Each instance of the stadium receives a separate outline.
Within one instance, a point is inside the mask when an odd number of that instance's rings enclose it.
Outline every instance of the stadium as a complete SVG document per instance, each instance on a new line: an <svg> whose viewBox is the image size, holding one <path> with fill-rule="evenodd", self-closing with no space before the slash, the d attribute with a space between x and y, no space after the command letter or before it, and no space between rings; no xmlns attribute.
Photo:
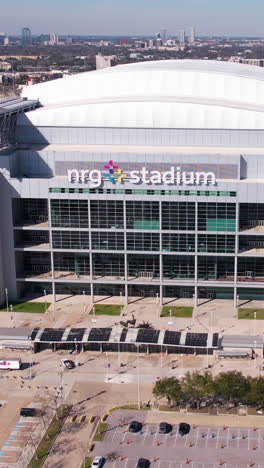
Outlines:
<svg viewBox="0 0 264 468"><path fill-rule="evenodd" d="M264 299L264 71L259 67L216 61L171 60L130 64L76 75L24 88L21 99L0 103L0 166L1 220L0 227L1 245L0 285L3 302L5 289L13 301L28 295L59 294L83 294L95 297L121 296L127 301L132 297L154 297L162 303L169 298L191 298L196 305L199 298L237 299Z"/></svg>

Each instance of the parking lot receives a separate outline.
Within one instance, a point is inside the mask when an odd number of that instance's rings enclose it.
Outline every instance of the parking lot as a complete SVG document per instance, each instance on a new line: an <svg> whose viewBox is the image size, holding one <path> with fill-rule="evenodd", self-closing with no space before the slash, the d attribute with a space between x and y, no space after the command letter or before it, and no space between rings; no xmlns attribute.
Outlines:
<svg viewBox="0 0 264 468"><path fill-rule="evenodd" d="M109 416L107 431L102 442L96 443L95 454L107 457L112 454L116 459L111 461L107 460L104 466L118 468L135 468L139 457L149 458L152 466L159 468L183 468L187 467L200 468L213 468L219 466L224 466L230 468L244 468L253 467L264 468L263 456L264 444L264 428L242 428L199 426L191 425L190 433L182 437L178 431L178 423L174 425L171 432L167 434L159 434L158 424L145 423L145 411L118 411ZM133 420L137 420L143 423L142 431L136 433L129 433L128 424ZM184 422L184 415L182 421Z"/></svg>

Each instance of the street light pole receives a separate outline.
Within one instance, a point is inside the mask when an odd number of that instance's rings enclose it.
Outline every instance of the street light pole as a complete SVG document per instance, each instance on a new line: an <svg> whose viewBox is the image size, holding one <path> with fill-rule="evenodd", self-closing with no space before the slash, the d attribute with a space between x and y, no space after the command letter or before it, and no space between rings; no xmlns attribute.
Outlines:
<svg viewBox="0 0 264 468"><path fill-rule="evenodd" d="M138 343L137 348L137 389L138 405L138 409L140 409L140 379L139 362L139 346L140 346Z"/></svg>
<svg viewBox="0 0 264 468"><path fill-rule="evenodd" d="M11 303L10 308L10 312L11 324L13 324L13 307Z"/></svg>
<svg viewBox="0 0 264 468"><path fill-rule="evenodd" d="M255 349L255 368L257 368L257 351L256 340L254 341Z"/></svg>
<svg viewBox="0 0 264 468"><path fill-rule="evenodd" d="M45 289L44 289L43 293L44 293L45 309L45 314L47 310L47 306L46 295L47 293Z"/></svg>
<svg viewBox="0 0 264 468"><path fill-rule="evenodd" d="M120 291L120 296L121 310L121 315L122 317L123 309L122 294L122 291Z"/></svg>
<svg viewBox="0 0 264 468"><path fill-rule="evenodd" d="M159 318L159 295L160 294L156 293L157 303L157 318Z"/></svg>
<svg viewBox="0 0 264 468"><path fill-rule="evenodd" d="M30 343L31 343L30 356L30 361L29 365L30 371L30 380L32 380L32 361L33 363L32 354L32 344L31 337L29 337Z"/></svg>
<svg viewBox="0 0 264 468"><path fill-rule="evenodd" d="M9 311L8 302L8 290L9 289L5 288L5 292L6 302L6 307L7 313Z"/></svg>
<svg viewBox="0 0 264 468"><path fill-rule="evenodd" d="M107 373L106 371L107 377L107 381L109 381L109 365L108 352L104 353L106 354L106 363Z"/></svg>
<svg viewBox="0 0 264 468"><path fill-rule="evenodd" d="M84 307L84 315L85 313L85 291L83 291L83 295Z"/></svg>
<svg viewBox="0 0 264 468"><path fill-rule="evenodd" d="M77 338L74 338L75 346L75 367L78 367L78 362L77 351L78 353L77 344Z"/></svg>

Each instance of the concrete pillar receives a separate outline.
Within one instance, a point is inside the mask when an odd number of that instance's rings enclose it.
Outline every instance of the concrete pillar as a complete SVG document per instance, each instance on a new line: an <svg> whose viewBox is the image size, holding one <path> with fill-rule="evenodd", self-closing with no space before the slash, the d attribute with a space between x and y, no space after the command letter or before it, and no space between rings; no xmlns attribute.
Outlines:
<svg viewBox="0 0 264 468"><path fill-rule="evenodd" d="M125 303L127 306L129 302L128 299L128 285L126 282L125 287Z"/></svg>
<svg viewBox="0 0 264 468"><path fill-rule="evenodd" d="M53 302L55 305L56 301L56 292L55 283L56 282L52 281L52 290Z"/></svg>
<svg viewBox="0 0 264 468"><path fill-rule="evenodd" d="M198 288L199 287L195 286L194 291L195 291L194 296L194 306L197 307L198 305Z"/></svg>
<svg viewBox="0 0 264 468"><path fill-rule="evenodd" d="M164 285L160 284L160 306L164 305L163 304L163 286Z"/></svg>
<svg viewBox="0 0 264 468"><path fill-rule="evenodd" d="M90 288L90 292L91 302L93 305L94 301L94 290L93 286L94 286L92 282L91 281Z"/></svg>
<svg viewBox="0 0 264 468"><path fill-rule="evenodd" d="M237 287L234 287L234 308L236 308L238 306L237 301Z"/></svg>

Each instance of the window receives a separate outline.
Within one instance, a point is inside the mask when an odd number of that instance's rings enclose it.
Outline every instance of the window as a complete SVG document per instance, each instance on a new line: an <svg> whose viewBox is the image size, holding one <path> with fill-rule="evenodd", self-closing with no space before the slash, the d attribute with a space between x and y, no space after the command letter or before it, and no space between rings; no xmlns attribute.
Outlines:
<svg viewBox="0 0 264 468"><path fill-rule="evenodd" d="M159 251L159 234L153 233L135 233L127 232L127 250L138 251Z"/></svg>
<svg viewBox="0 0 264 468"><path fill-rule="evenodd" d="M91 214L91 228L119 229L124 228L124 223L123 202L114 200L90 200Z"/></svg>
<svg viewBox="0 0 264 468"><path fill-rule="evenodd" d="M92 249L97 250L124 250L124 234L119 232L92 232Z"/></svg>
<svg viewBox="0 0 264 468"><path fill-rule="evenodd" d="M159 202L137 201L126 201L126 215L127 229L134 229L153 230L160 229L159 210Z"/></svg>
<svg viewBox="0 0 264 468"><path fill-rule="evenodd" d="M189 202L162 202L162 230L195 230L195 203Z"/></svg>
<svg viewBox="0 0 264 468"><path fill-rule="evenodd" d="M236 205L233 203L198 203L198 230L211 231L236 231Z"/></svg>
<svg viewBox="0 0 264 468"><path fill-rule="evenodd" d="M162 248L163 252L193 252L195 249L195 235L193 234L162 234Z"/></svg>

